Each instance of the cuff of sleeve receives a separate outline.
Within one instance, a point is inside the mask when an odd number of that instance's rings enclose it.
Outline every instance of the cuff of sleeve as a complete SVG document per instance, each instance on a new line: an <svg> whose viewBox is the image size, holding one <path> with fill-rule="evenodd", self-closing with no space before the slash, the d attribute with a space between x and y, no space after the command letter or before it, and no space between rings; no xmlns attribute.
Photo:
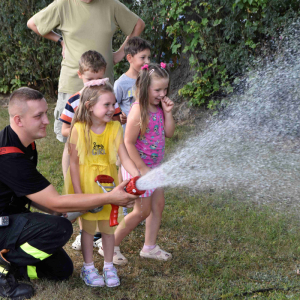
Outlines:
<svg viewBox="0 0 300 300"><path fill-rule="evenodd" d="M130 19L128 21L128 25L126 29L124 31L122 30L125 35L128 36L131 34L134 29L135 25L136 25L139 18L137 15L135 15Z"/></svg>

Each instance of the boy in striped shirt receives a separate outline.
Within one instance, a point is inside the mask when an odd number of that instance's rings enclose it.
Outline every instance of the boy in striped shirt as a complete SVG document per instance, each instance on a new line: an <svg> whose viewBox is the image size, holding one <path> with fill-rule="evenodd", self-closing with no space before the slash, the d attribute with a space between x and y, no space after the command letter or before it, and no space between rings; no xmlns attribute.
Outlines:
<svg viewBox="0 0 300 300"><path fill-rule="evenodd" d="M106 68L106 62L104 58L101 54L96 51L91 50L84 53L83 54L80 59L79 64L78 76L82 80L84 84L89 81L93 80L102 79L104 76ZM63 122L62 129L61 131L63 136L68 137L70 130L72 118L73 118L75 111L79 104L81 91L79 91L70 97L59 119L59 120ZM115 108L115 112L113 120L120 120L118 116L122 113L116 101ZM66 169L67 170L63 170L64 178L68 168L68 165Z"/></svg>

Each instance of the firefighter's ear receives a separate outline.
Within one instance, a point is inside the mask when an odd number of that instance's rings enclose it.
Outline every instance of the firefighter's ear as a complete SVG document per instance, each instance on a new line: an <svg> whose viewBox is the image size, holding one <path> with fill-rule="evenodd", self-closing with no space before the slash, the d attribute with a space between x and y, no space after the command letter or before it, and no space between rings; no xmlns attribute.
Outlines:
<svg viewBox="0 0 300 300"><path fill-rule="evenodd" d="M15 115L13 118L14 123L19 127L23 127L23 125L22 120L20 115Z"/></svg>

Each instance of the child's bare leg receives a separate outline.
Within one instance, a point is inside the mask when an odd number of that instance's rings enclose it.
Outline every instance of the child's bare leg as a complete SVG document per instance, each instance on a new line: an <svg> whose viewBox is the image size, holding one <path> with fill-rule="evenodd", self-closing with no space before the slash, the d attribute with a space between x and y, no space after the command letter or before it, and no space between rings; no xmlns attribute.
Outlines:
<svg viewBox="0 0 300 300"><path fill-rule="evenodd" d="M155 245L159 229L161 224L162 214L164 207L165 204L164 193L163 189L156 189L152 195L151 196L151 212L149 216L147 217L146 222L145 243L145 245Z"/></svg>
<svg viewBox="0 0 300 300"><path fill-rule="evenodd" d="M146 220L146 224L145 243L140 255L144 257L162 260L169 260L172 256L170 253L166 252L161 249L156 245L156 241L161 222L165 201L164 197L164 193L162 189L156 189L152 195L151 208L152 206L151 213Z"/></svg>
<svg viewBox="0 0 300 300"><path fill-rule="evenodd" d="M112 262L113 258L114 248L115 238L114 234L106 234L102 233L102 245L104 253L104 261L107 262Z"/></svg>
<svg viewBox="0 0 300 300"><path fill-rule="evenodd" d="M151 204L150 197L145 197L147 198L138 198L135 202L134 208L132 212L125 216L125 229L121 223L117 228L115 232L115 246L119 246L121 242L131 231L137 227L139 223L148 217L151 211Z"/></svg>
<svg viewBox="0 0 300 300"><path fill-rule="evenodd" d="M68 143L65 143L65 144L62 157L62 169L64 178L65 180L66 176L70 163L70 157L68 153Z"/></svg>
<svg viewBox="0 0 300 300"><path fill-rule="evenodd" d="M82 231L81 238L81 242L82 252L84 260L85 263L89 263L93 262L93 239L94 239L93 235L90 234L83 230Z"/></svg>

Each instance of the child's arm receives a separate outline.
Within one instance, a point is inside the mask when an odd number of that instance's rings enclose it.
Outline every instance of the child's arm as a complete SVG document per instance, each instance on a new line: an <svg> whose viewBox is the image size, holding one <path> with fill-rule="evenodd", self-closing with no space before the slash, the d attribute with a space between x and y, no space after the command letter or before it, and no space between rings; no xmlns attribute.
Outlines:
<svg viewBox="0 0 300 300"><path fill-rule="evenodd" d="M175 129L175 122L173 118L172 111L172 110L174 106L174 102L169 99L168 97L164 97L161 102L164 114L164 127L165 135L167 138L171 138L173 136Z"/></svg>
<svg viewBox="0 0 300 300"><path fill-rule="evenodd" d="M62 127L61 132L64 137L68 137L70 132L70 129L71 125L64 122L63 123Z"/></svg>
<svg viewBox="0 0 300 300"><path fill-rule="evenodd" d="M71 148L70 157L70 173L73 186L74 190L74 193L82 193L80 182L80 178L79 163L78 151L76 149L76 144L70 144ZM72 134L77 134L77 131L75 127L73 127Z"/></svg>
<svg viewBox="0 0 300 300"><path fill-rule="evenodd" d="M130 157L133 161L142 175L145 175L150 169L143 161L140 156L135 146L140 130L140 109L139 105L134 105L131 110L127 120L127 125L125 133L125 137L124 142L127 150Z"/></svg>
<svg viewBox="0 0 300 300"><path fill-rule="evenodd" d="M129 156L129 155L124 144L125 143L120 143L119 149L118 150L118 154L120 158L122 165L125 169L132 177L139 176L140 174L136 166L132 160Z"/></svg>

